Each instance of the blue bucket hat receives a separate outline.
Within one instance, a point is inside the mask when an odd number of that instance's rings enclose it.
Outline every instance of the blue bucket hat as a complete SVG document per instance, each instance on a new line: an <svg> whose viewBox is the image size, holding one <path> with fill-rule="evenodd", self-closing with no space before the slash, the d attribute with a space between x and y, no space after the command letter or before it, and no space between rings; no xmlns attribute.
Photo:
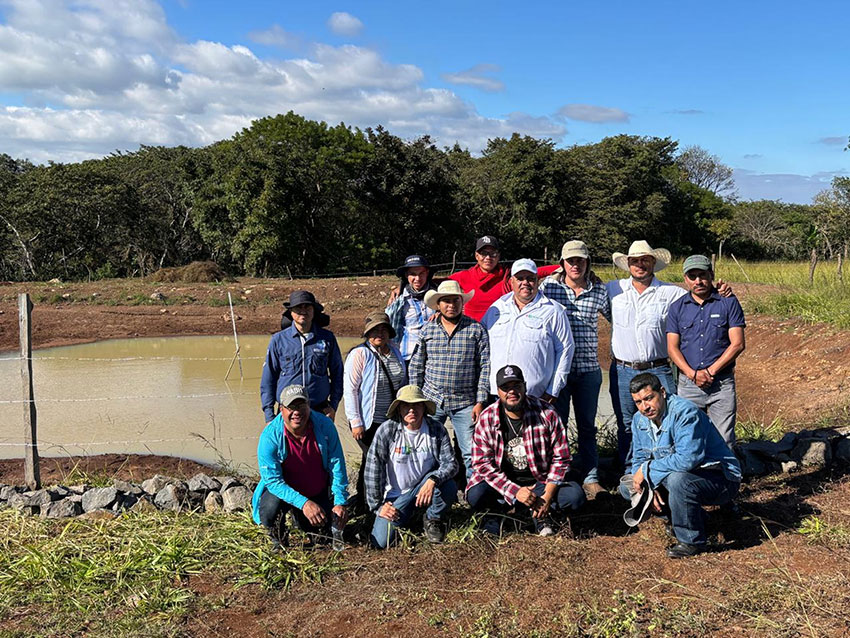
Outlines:
<svg viewBox="0 0 850 638"><path fill-rule="evenodd" d="M396 275L401 278L405 277L407 269L414 267L424 267L430 269L430 265L427 259L423 256L414 254L406 257L404 265L400 266L396 271Z"/></svg>

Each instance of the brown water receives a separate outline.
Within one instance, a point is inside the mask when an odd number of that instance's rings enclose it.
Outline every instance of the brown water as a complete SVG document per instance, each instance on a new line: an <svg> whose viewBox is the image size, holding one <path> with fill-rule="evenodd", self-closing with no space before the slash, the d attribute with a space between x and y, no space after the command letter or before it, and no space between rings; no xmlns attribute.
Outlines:
<svg viewBox="0 0 850 638"><path fill-rule="evenodd" d="M226 382L224 378L235 350L232 337L177 337L116 340L35 351L33 369L38 417L39 453L47 457L117 453L172 455L209 463L224 462L238 469L256 471L256 444L265 424L259 397L260 376L269 336L240 336L244 379L240 379L238 365L234 365ZM0 458L21 458L23 454L23 407L21 403L20 363L13 352L0 355ZM335 419L347 458L360 459L359 449L351 438L341 404ZM605 380L600 397L599 422L607 420L612 413ZM338 338L344 355L362 339Z"/></svg>

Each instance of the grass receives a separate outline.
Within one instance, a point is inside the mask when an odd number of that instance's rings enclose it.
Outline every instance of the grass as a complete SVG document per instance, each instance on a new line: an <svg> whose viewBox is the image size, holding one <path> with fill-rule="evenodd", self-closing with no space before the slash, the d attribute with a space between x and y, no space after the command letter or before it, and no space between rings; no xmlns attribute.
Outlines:
<svg viewBox="0 0 850 638"><path fill-rule="evenodd" d="M811 542L835 549L841 549L850 547L850 526L840 523L832 524L815 515L803 519L797 531L805 537Z"/></svg>
<svg viewBox="0 0 850 638"><path fill-rule="evenodd" d="M67 636L84 629L94 635L169 635L173 623L193 611L198 598L190 586L192 577L201 573L219 578L233 586L256 585L266 589L285 588L296 582L321 582L324 577L341 569L338 556L332 552L292 550L285 553L272 552L262 529L248 517L193 513L128 513L109 522L76 519L62 523L24 516L13 510L2 510L0 520L0 617L22 615L27 619L17 636Z"/></svg>
<svg viewBox="0 0 850 638"><path fill-rule="evenodd" d="M776 442L786 433L787 429L783 421L778 416L769 423L765 423L754 419L743 421L738 421L735 428L737 441L742 443L752 441L767 441Z"/></svg>

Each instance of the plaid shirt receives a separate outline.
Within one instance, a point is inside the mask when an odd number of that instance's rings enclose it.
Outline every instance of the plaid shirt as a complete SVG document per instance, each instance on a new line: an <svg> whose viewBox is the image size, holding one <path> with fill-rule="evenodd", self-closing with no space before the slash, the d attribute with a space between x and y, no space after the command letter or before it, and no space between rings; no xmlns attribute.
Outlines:
<svg viewBox="0 0 850 638"><path fill-rule="evenodd" d="M481 324L463 314L451 337L447 334L439 318L428 323L420 333L420 339L409 366L410 383L421 387L425 396L434 401L438 407L448 410L460 409L479 402L486 403L489 391L490 361L489 338L486 330Z"/></svg>
<svg viewBox="0 0 850 638"><path fill-rule="evenodd" d="M523 419L523 439L530 470L535 479L540 482L562 484L569 469L571 458L564 425L554 408L533 396L527 395ZM514 502L520 486L510 481L501 468L505 446L501 430L499 407L502 401L498 401L482 411L474 430L472 452L473 474L467 486L467 491L476 484L486 482L501 494L510 505Z"/></svg>
<svg viewBox="0 0 850 638"><path fill-rule="evenodd" d="M578 296L570 287L560 282L556 274L544 279L539 290L547 297L561 304L567 312L575 344L575 349L570 372L579 373L591 372L599 369L598 354L598 315L602 314L610 323L611 319L611 308L609 295L605 286L588 282L588 287Z"/></svg>
<svg viewBox="0 0 850 638"><path fill-rule="evenodd" d="M393 420L386 420L377 430L367 455L364 473L364 484L367 503L371 511L376 512L383 504L389 482L388 467L390 460L390 448L404 426L400 422ZM438 487L457 473L457 465L451 441L445 427L433 418L425 416L428 427L429 445L434 457L438 460L438 466L428 472Z"/></svg>

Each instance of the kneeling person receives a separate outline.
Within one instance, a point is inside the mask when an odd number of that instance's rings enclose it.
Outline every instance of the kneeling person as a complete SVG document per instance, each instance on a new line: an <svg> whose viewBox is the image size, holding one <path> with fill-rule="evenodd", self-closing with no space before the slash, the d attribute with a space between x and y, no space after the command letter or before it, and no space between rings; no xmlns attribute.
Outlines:
<svg viewBox="0 0 850 638"><path fill-rule="evenodd" d="M378 428L367 456L365 474L366 497L369 508L376 516L371 536L372 545L383 550L395 542L398 527L407 527L416 510L424 510L424 529L426 537L430 542L439 543L445 538L445 520L452 505L455 501L457 488L452 478L458 470L450 439L444 426L432 418L435 412L435 404L425 397L420 388L414 385L402 387L387 413L390 418Z"/></svg>
<svg viewBox="0 0 850 638"><path fill-rule="evenodd" d="M467 501L473 510L505 510L516 506L530 512L538 534L548 536L554 533L550 512L577 510L586 500L583 490L576 482L564 481L570 465L570 454L564 425L553 407L539 399L527 394L523 373L517 366L506 365L497 372L496 378L499 400L482 411L474 432L472 458L473 474L466 491ZM499 518L488 516L484 521L484 530L496 534L500 532Z"/></svg>
<svg viewBox="0 0 850 638"><path fill-rule="evenodd" d="M313 536L330 537L329 529L333 520L335 526L341 529L347 521L346 501L348 481L341 443L333 422L326 415L311 409L306 389L300 385L289 385L280 394L280 413L263 429L258 446L258 465L261 478L253 495L253 520L268 530L275 548L286 540L285 514L291 510L299 528Z"/></svg>
<svg viewBox="0 0 850 638"><path fill-rule="evenodd" d="M731 500L740 488L741 474L740 464L706 414L693 403L676 395L668 395L658 377L651 373L641 373L631 380L629 390L638 410L632 425L632 451L634 474L622 476L620 488L621 495L628 500L648 487L653 490L652 509L657 513L669 516L673 531L678 543L666 551L670 558L690 556L705 551L707 544L703 505L721 505Z"/></svg>

